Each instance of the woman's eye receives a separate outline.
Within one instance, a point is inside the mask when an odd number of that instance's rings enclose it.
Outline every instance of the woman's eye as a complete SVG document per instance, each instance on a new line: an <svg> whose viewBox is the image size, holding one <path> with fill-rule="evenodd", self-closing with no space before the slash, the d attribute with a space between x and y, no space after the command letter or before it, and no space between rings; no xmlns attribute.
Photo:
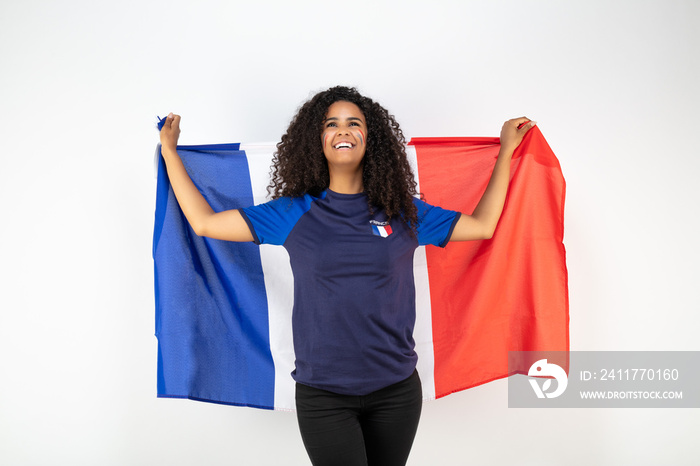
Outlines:
<svg viewBox="0 0 700 466"><path fill-rule="evenodd" d="M335 127L336 125L336 123L331 123L333 122L329 123L325 126L328 127Z"/></svg>

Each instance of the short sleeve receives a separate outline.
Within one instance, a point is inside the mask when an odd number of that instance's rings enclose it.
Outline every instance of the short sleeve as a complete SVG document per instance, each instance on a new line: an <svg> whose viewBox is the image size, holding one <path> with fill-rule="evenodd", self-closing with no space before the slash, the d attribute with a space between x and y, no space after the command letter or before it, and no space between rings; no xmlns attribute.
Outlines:
<svg viewBox="0 0 700 466"><path fill-rule="evenodd" d="M282 245L298 221L308 210L316 198L308 195L298 198L283 197L263 204L239 209L251 232L256 244L263 244Z"/></svg>
<svg viewBox="0 0 700 466"><path fill-rule="evenodd" d="M421 200L413 198L418 211L418 222L417 233L419 245L426 245L430 244L441 247L445 247L449 240L455 226L461 215L459 212L448 210L428 204Z"/></svg>

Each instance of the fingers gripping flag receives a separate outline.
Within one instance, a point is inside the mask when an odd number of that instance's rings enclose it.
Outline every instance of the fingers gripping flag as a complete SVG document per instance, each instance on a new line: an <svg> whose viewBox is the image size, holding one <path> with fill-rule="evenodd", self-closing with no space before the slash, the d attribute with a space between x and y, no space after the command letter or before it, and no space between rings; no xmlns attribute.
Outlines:
<svg viewBox="0 0 700 466"><path fill-rule="evenodd" d="M568 294L563 231L564 181L558 162L538 128L532 128L514 154L511 164L511 181L504 211L492 240L451 243L444 249L431 246L417 248L414 261L417 319L414 334L425 399L433 399L509 375L508 351L568 351ZM269 409L294 410L294 382L290 375L294 367L291 324L293 289L291 268L285 248L214 240L195 235L178 206L160 158L153 247L155 269L156 331L158 342L158 396L181 398ZM498 138L416 138L406 148L417 174L419 189L430 204L471 214L486 186L499 151ZM178 151L193 181L216 212L265 202L274 144L178 146ZM376 235L391 235L390 226L374 225ZM528 373L525 366L515 372Z"/></svg>

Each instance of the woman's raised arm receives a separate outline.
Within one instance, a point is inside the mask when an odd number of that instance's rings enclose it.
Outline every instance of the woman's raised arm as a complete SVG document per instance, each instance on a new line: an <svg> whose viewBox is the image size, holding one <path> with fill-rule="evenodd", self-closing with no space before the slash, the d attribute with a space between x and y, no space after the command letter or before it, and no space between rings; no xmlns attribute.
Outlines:
<svg viewBox="0 0 700 466"><path fill-rule="evenodd" d="M180 132L180 116L170 113L160 132L161 150L166 166L171 185L180 206L191 226L197 235L218 239L243 242L252 241L253 237L247 224L238 210L229 210L215 213L191 180L176 150L177 143Z"/></svg>
<svg viewBox="0 0 700 466"><path fill-rule="evenodd" d="M537 123L523 117L506 121L502 128L500 136L500 148L497 160L488 185L477 206L471 215L462 214L453 231L450 241L462 241L488 239L492 237L503 209L510 178L510 166L513 153L520 143L525 134Z"/></svg>

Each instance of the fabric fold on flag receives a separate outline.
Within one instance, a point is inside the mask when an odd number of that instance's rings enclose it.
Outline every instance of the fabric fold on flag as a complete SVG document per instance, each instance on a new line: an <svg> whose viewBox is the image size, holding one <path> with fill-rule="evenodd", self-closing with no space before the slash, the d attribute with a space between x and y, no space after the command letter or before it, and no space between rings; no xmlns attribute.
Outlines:
<svg viewBox="0 0 700 466"><path fill-rule="evenodd" d="M568 351L568 291L563 234L564 180L557 160L537 127L531 129L514 155L511 166L511 182L504 212L492 240L448 244L447 248L419 247L414 258L417 315L414 335L425 399L432 399L516 373L527 373L528 367L508 369L508 351ZM163 161L159 156L153 251L155 279L156 335L158 342L158 396L180 398L268 409L294 410L293 352L291 332L292 278L288 256L282 247L220 241L197 236L189 226L174 197ZM498 138L413 138L406 149L416 171L419 188L428 203L470 214L487 185L499 149ZM178 152L196 186L216 211L264 203L275 144L235 144L178 146ZM378 225L376 235L391 235L391 229Z"/></svg>

